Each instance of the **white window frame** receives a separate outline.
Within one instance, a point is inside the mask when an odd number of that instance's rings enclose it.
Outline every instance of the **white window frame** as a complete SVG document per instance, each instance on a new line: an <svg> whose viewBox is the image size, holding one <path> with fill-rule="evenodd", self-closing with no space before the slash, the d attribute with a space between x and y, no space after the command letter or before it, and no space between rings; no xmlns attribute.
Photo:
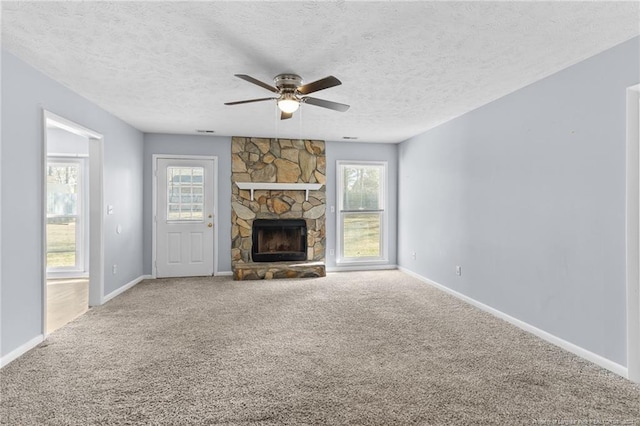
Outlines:
<svg viewBox="0 0 640 426"><path fill-rule="evenodd" d="M86 158L82 156L70 156L53 154L47 156L46 160L47 166L52 163L57 164L78 164L80 178L78 184L77 216L76 223L76 261L74 266L68 267L47 267L46 272L47 278L63 278L88 277L88 267L87 263L89 246L89 231L88 226L89 222L88 217L89 211L88 207L89 203L89 186L85 183L89 182ZM48 248L49 247L45 247L45 254Z"/></svg>
<svg viewBox="0 0 640 426"><path fill-rule="evenodd" d="M337 203L336 216L336 263L341 266L358 265L375 265L388 264L388 238L389 234L388 215L388 161L383 161L338 160L336 163L336 199ZM343 213L349 213L343 209L344 196L343 187L343 168L347 166L378 166L382 168L381 184L382 186L382 210L374 210L380 213L381 217L380 243L381 253L379 257L360 257L356 258L343 256ZM363 213L375 211L364 210Z"/></svg>

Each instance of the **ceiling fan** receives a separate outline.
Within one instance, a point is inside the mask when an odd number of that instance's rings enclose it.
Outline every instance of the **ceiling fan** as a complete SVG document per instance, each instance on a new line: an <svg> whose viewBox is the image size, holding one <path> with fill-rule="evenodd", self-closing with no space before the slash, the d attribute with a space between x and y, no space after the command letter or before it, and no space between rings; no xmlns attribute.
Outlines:
<svg viewBox="0 0 640 426"><path fill-rule="evenodd" d="M277 75L274 79L274 87L245 74L235 74L236 77L257 85L277 94L277 97L260 98L233 102L228 102L224 105L234 105L271 100L276 100L281 113L281 120L287 119L291 118L293 114L299 107L301 103L305 103L342 112L347 111L350 106L345 104L325 100L312 97L306 95L321 90L340 85L343 83L334 76L329 76L319 80L303 85L303 81L300 76L293 74L283 74Z"/></svg>

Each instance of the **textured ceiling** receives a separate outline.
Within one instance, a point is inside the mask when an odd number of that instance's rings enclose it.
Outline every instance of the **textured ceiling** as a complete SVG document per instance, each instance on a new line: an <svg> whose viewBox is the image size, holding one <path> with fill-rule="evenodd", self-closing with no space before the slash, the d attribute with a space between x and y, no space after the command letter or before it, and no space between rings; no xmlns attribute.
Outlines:
<svg viewBox="0 0 640 426"><path fill-rule="evenodd" d="M219 135L234 135L339 140L348 135L369 142L399 142L638 35L639 2L177 2L2 2L2 47L142 131L193 134L196 129L212 129ZM296 72L308 82L333 74L344 83L312 96L352 105L345 114L305 104L292 120L279 121L275 103L267 102L226 107L223 102L272 96L268 91L232 76L241 72L271 84L274 76L283 72Z"/></svg>

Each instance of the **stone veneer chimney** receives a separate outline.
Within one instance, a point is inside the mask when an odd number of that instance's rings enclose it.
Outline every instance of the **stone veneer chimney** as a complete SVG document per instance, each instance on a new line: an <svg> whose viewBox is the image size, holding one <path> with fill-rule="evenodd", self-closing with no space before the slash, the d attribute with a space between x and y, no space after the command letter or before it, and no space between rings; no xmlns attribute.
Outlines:
<svg viewBox="0 0 640 426"><path fill-rule="evenodd" d="M326 162L324 141L232 137L232 236L232 267L235 280L254 279L321 276L325 276L325 261ZM307 262L276 262L272 263L252 262L251 256L252 234L253 219L305 219L307 226ZM237 187L239 182L288 184L293 183L315 183L322 184L321 189L308 191L308 200L304 190L254 190L253 199L250 190L244 190Z"/></svg>

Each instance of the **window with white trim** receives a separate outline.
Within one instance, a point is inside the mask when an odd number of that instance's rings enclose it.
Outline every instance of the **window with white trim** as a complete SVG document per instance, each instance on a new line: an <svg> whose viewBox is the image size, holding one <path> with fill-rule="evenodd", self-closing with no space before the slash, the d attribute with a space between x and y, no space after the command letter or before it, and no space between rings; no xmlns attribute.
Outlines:
<svg viewBox="0 0 640 426"><path fill-rule="evenodd" d="M47 237L47 272L86 272L86 263L85 229L86 205L84 183L84 158L63 158L49 157L47 163L47 182L46 186L47 202L47 223L46 227Z"/></svg>
<svg viewBox="0 0 640 426"><path fill-rule="evenodd" d="M355 263L387 262L386 239L387 235L386 196L387 162L363 162L337 161L337 178L338 186L337 190L338 210L337 262L342 264Z"/></svg>

